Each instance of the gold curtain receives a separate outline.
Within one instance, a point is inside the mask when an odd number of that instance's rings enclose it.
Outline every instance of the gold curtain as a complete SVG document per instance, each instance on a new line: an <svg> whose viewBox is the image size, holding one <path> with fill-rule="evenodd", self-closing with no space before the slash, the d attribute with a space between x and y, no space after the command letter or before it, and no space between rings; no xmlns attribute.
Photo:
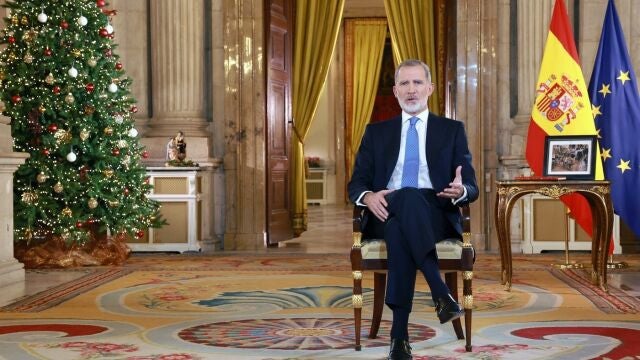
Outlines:
<svg viewBox="0 0 640 360"><path fill-rule="evenodd" d="M341 24L344 5L344 0L327 1L323 0L305 0L296 2L296 24L294 44L292 87L292 108L293 122L292 151L290 160L292 179L292 193L293 229L296 236L307 230L307 208L306 199L305 176L304 142L313 119L318 104L319 98L327 76Z"/></svg>
<svg viewBox="0 0 640 360"><path fill-rule="evenodd" d="M353 48L352 85L351 104L347 108L347 129L348 133L347 156L347 170L346 174L350 177L356 153L358 149L366 126L370 120L377 91L387 30L387 19L350 19L345 22L345 32L352 41L348 41L348 45Z"/></svg>
<svg viewBox="0 0 640 360"><path fill-rule="evenodd" d="M384 0L385 10L387 15L392 41L394 60L396 64L408 59L416 59L424 61L431 69L432 82L437 84L436 74L435 41L435 33L433 0ZM438 92L434 92L429 99L429 110L440 114L440 101Z"/></svg>

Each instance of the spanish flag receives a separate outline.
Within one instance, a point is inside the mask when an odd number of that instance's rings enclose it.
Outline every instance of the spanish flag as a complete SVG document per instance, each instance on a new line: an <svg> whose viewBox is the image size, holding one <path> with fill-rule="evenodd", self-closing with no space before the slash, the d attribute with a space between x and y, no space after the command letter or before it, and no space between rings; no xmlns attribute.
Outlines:
<svg viewBox="0 0 640 360"><path fill-rule="evenodd" d="M580 64L571 26L567 16L567 11L563 0L556 0L553 12L538 79L536 86L536 98L532 111L531 120L528 131L526 150L526 158L534 174L539 176L543 174L545 136L558 136L597 135L590 101ZM592 236L592 222L590 208L585 198L578 194L563 195L561 199L569 209L574 219L588 234ZM595 180L604 180L603 169L599 149L597 149L595 168Z"/></svg>

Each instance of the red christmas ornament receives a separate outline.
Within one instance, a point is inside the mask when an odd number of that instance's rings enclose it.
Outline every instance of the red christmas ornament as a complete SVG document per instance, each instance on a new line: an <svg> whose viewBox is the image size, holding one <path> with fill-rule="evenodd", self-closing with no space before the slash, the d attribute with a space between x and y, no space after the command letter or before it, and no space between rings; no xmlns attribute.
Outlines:
<svg viewBox="0 0 640 360"><path fill-rule="evenodd" d="M109 34L108 32L105 28L101 28L99 31L99 35L102 37L106 37L110 35Z"/></svg>
<svg viewBox="0 0 640 360"><path fill-rule="evenodd" d="M57 124L53 123L49 125L48 124L47 130L52 133L56 132L58 129Z"/></svg>
<svg viewBox="0 0 640 360"><path fill-rule="evenodd" d="M52 56L52 50L48 48L45 49L43 54L46 56Z"/></svg>
<svg viewBox="0 0 640 360"><path fill-rule="evenodd" d="M16 41L15 37L14 36L10 36L9 38L8 36L8 41L10 44L14 44Z"/></svg>
<svg viewBox="0 0 640 360"><path fill-rule="evenodd" d="M141 156L146 159L147 157L148 159L150 155L148 151L146 151L146 150L142 152Z"/></svg>
<svg viewBox="0 0 640 360"><path fill-rule="evenodd" d="M125 195L129 195L129 190L128 188L124 188L123 190L123 194Z"/></svg>
<svg viewBox="0 0 640 360"><path fill-rule="evenodd" d="M135 113L139 112L138 111L138 108L136 106L132 106L130 109L130 112Z"/></svg>
<svg viewBox="0 0 640 360"><path fill-rule="evenodd" d="M100 8L104 7L106 4L105 0L96 0L96 6Z"/></svg>
<svg viewBox="0 0 640 360"><path fill-rule="evenodd" d="M65 30L68 29L69 25L65 20L62 20L60 23L60 27Z"/></svg>
<svg viewBox="0 0 640 360"><path fill-rule="evenodd" d="M143 238L145 234L145 232L141 230L136 232L136 236L139 238Z"/></svg>
<svg viewBox="0 0 640 360"><path fill-rule="evenodd" d="M52 90L55 94L59 94L61 90L59 86L55 85L57 86L54 86Z"/></svg>
<svg viewBox="0 0 640 360"><path fill-rule="evenodd" d="M92 83L87 83L85 87L86 91L90 93L94 91L94 84Z"/></svg>
<svg viewBox="0 0 640 360"><path fill-rule="evenodd" d="M123 68L123 64L120 62L116 62L115 65L115 69L120 70Z"/></svg>
<svg viewBox="0 0 640 360"><path fill-rule="evenodd" d="M47 156L51 153L50 152L49 150L45 148L46 149L42 149L41 151L42 155Z"/></svg>
<svg viewBox="0 0 640 360"><path fill-rule="evenodd" d="M112 153L114 156L118 156L120 154L120 150L118 148L114 148L112 149Z"/></svg>
<svg viewBox="0 0 640 360"><path fill-rule="evenodd" d="M77 221L75 225L77 229L78 228L82 228L84 225L84 223L80 221Z"/></svg>
<svg viewBox="0 0 640 360"><path fill-rule="evenodd" d="M21 101L21 97L20 96L16 94L17 95L12 95L11 97L11 101L15 104L19 103Z"/></svg>

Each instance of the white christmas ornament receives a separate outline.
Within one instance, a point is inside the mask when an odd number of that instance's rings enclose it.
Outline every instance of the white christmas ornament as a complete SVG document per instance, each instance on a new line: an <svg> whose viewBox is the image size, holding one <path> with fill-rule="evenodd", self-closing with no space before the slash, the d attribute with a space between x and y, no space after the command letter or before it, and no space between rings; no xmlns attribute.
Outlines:
<svg viewBox="0 0 640 360"><path fill-rule="evenodd" d="M77 158L77 156L72 150L71 152L67 154L66 159L70 162L75 162Z"/></svg>
<svg viewBox="0 0 640 360"><path fill-rule="evenodd" d="M109 84L108 89L109 92L114 93L118 90L118 86L114 83L110 83L112 84Z"/></svg>
<svg viewBox="0 0 640 360"><path fill-rule="evenodd" d="M81 16L77 19L77 23L81 26L86 26L88 22L87 18L83 16Z"/></svg>
<svg viewBox="0 0 640 360"><path fill-rule="evenodd" d="M37 17L38 21L41 23L46 23L48 19L48 16L43 12L41 12Z"/></svg>
<svg viewBox="0 0 640 360"><path fill-rule="evenodd" d="M123 116L119 114L118 114L115 116L115 120L116 124L122 124L124 120Z"/></svg>
<svg viewBox="0 0 640 360"><path fill-rule="evenodd" d="M69 77L70 75L73 79L74 78L78 76L78 70L74 67L72 66L68 71Z"/></svg>
<svg viewBox="0 0 640 360"><path fill-rule="evenodd" d="M131 128L128 132L128 136L132 138L135 138L138 134L138 132L135 128Z"/></svg>
<svg viewBox="0 0 640 360"><path fill-rule="evenodd" d="M113 28L111 24L107 24L107 26L105 28L108 34L112 34L113 32Z"/></svg>

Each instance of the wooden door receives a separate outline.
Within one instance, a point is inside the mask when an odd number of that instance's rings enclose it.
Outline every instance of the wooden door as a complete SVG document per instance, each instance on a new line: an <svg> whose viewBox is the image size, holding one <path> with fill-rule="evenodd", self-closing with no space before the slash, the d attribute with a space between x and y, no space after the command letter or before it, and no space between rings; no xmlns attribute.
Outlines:
<svg viewBox="0 0 640 360"><path fill-rule="evenodd" d="M293 238L291 215L289 159L290 149L291 115L291 96L292 32L292 0L265 0L266 18L266 29L267 47L264 52L266 59L267 114L266 125L267 187L267 245L271 246L276 245L280 241Z"/></svg>

